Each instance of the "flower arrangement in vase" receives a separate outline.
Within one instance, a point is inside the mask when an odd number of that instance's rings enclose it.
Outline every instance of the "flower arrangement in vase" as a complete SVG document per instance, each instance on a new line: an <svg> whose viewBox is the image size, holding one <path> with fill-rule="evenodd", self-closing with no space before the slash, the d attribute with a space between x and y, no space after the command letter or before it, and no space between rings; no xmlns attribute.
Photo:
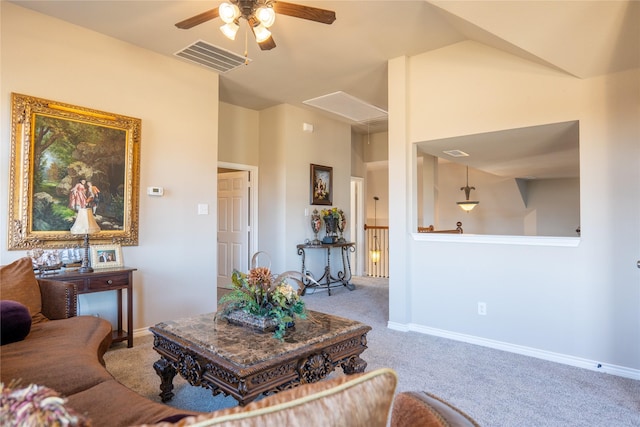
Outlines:
<svg viewBox="0 0 640 427"><path fill-rule="evenodd" d="M337 235L338 223L341 219L341 215L339 209L335 207L327 209L321 209L321 215L324 221L325 225L326 234L321 243L328 243L326 244L336 243L338 239Z"/></svg>
<svg viewBox="0 0 640 427"><path fill-rule="evenodd" d="M233 290L219 300L219 314L231 323L238 324L262 331L274 331L274 337L282 340L288 327L293 326L296 317L305 319L307 315L304 303L301 298L304 286L301 280L301 273L293 271L286 272L276 276L272 274L269 267L254 267L246 274L235 270L232 275ZM287 281L292 279L299 284L297 291Z"/></svg>

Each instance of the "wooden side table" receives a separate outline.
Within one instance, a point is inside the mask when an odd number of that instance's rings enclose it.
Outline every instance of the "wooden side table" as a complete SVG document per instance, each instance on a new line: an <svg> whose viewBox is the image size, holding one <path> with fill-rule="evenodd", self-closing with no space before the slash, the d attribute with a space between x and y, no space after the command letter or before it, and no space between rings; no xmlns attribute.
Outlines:
<svg viewBox="0 0 640 427"><path fill-rule="evenodd" d="M109 291L113 290L117 291L117 327L112 334L113 342L127 341L127 347L131 348L133 345L133 293L132 289L133 281L133 271L137 270L133 268L121 267L123 268L96 269L91 273L80 273L77 271L64 271L59 273L43 275L39 277L50 279L74 283L76 286L78 294L84 294ZM123 290L127 291L127 322L126 331L123 327Z"/></svg>

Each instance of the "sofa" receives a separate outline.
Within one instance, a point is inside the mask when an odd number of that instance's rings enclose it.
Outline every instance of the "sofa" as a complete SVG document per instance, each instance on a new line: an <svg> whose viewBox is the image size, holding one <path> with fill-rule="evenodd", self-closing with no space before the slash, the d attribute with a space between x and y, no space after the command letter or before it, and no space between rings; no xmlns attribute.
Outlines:
<svg viewBox="0 0 640 427"><path fill-rule="evenodd" d="M362 374L344 376L298 387L266 397L243 407L235 407L209 413L190 412L153 401L137 394L115 380L106 369L103 358L111 343L112 325L103 319L90 316L77 316L77 296L74 284L36 278L30 258L23 258L0 268L1 325L0 368L1 395L0 425L19 425L25 422L16 422L9 397L15 399L14 390L23 390L29 386L42 388L59 396L65 417L74 416L78 426L148 426L161 427L194 425L203 426L262 426L266 425L343 426L384 427L390 424L394 427L419 425L430 426L478 426L468 416L433 396L406 392L397 394L393 414L389 420L398 378L393 370L385 368Z"/></svg>
<svg viewBox="0 0 640 427"><path fill-rule="evenodd" d="M2 317L2 344L0 348L0 380L6 386L25 387L31 384L42 385L54 390L67 399L67 405L91 421L92 426L125 426L153 422L185 412L141 397L114 379L104 366L103 356L110 346L112 338L112 327L109 321L94 316L77 316L77 296L74 284L49 280L36 279L30 258L25 257L11 264L0 268L0 286L3 310ZM20 340L15 340L8 328L5 311L7 301L18 302L27 308L31 317L31 326L27 336Z"/></svg>

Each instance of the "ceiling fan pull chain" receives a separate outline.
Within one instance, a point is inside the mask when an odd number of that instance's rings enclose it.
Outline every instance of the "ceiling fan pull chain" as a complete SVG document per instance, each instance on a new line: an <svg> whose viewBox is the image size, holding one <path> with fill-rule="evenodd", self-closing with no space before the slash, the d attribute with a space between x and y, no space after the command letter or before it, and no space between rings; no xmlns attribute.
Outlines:
<svg viewBox="0 0 640 427"><path fill-rule="evenodd" d="M248 57L248 31L249 30L245 29L245 53L244 51L245 57L245 65L247 65L249 64Z"/></svg>

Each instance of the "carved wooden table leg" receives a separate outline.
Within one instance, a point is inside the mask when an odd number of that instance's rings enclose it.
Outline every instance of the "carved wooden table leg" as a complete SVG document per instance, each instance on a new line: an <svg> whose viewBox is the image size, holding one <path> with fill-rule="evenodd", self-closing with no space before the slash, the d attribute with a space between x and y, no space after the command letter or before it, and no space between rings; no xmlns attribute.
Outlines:
<svg viewBox="0 0 640 427"><path fill-rule="evenodd" d="M367 362L358 356L353 356L349 358L349 359L342 363L342 369L345 374L350 375L356 373L361 373L365 372L367 366Z"/></svg>
<svg viewBox="0 0 640 427"><path fill-rule="evenodd" d="M172 399L174 395L172 391L174 387L173 384L173 380L177 372L173 365L165 359L162 358L156 362L155 362L153 366L156 372L159 376L161 380L161 384L160 386L161 392L159 395L163 403L168 401Z"/></svg>

